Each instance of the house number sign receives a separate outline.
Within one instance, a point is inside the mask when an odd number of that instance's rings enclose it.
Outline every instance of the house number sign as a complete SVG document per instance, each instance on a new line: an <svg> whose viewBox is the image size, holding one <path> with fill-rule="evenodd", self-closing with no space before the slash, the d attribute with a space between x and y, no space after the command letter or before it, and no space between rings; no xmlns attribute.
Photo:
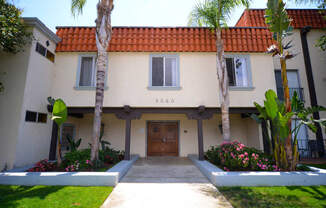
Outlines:
<svg viewBox="0 0 326 208"><path fill-rule="evenodd" d="M174 103L175 101L175 99L173 98L156 98L155 101L157 103Z"/></svg>

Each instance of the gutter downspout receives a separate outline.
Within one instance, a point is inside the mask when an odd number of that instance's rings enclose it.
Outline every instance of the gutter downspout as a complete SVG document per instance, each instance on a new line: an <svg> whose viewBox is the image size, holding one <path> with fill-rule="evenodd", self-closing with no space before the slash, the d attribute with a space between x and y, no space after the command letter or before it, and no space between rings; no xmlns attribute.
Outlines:
<svg viewBox="0 0 326 208"><path fill-rule="evenodd" d="M307 36L308 32L310 32L311 28L310 26L306 26L300 30L300 34L303 53L305 68L307 78L309 93L310 98L311 106L318 106L314 81L311 63L310 55L308 45ZM323 157L325 152L324 145L322 130L319 123L316 123L317 129L316 135L318 154L319 152L319 157ZM315 112L314 114L313 112L313 117L315 120L319 120L320 118L319 112Z"/></svg>

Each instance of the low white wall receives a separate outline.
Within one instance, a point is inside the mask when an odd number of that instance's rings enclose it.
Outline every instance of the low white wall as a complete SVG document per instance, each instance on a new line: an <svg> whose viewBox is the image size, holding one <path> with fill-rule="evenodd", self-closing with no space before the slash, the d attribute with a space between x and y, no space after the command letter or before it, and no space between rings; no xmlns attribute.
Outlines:
<svg viewBox="0 0 326 208"><path fill-rule="evenodd" d="M305 186L322 185L326 185L326 170L316 168L312 168L315 172L311 171L307 171L285 172L250 172L226 172L218 168L212 164L207 161L199 161L197 156L193 155L189 155L189 157L200 170L211 182L213 184L217 186Z"/></svg>
<svg viewBox="0 0 326 208"><path fill-rule="evenodd" d="M120 162L106 172L8 172L0 173L0 184L7 185L24 185L28 186L41 185L47 185L80 186L116 186L122 178L128 171L133 164L139 157L138 155L133 155L131 160L127 161L125 160Z"/></svg>

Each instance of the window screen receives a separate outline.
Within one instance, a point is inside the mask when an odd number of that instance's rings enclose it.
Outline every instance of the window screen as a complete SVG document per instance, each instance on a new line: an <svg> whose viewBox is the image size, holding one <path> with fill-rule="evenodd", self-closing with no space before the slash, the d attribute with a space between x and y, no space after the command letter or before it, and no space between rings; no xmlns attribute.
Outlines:
<svg viewBox="0 0 326 208"><path fill-rule="evenodd" d="M235 80L235 71L233 58L226 58L225 61L226 59L226 64L228 76L229 82L229 86L234 86L236 85Z"/></svg>
<svg viewBox="0 0 326 208"><path fill-rule="evenodd" d="M36 46L36 51L43 56L46 56L46 48L39 43L37 41Z"/></svg>
<svg viewBox="0 0 326 208"><path fill-rule="evenodd" d="M81 62L80 75L79 86L95 86L95 80L94 72L95 74L95 69L93 69L93 57L82 57Z"/></svg>
<svg viewBox="0 0 326 208"><path fill-rule="evenodd" d="M248 73L246 58L238 57L234 58L225 58L227 70L229 82L229 86L245 87L249 86Z"/></svg>
<svg viewBox="0 0 326 208"><path fill-rule="evenodd" d="M164 56L160 57L153 57L152 60L152 86L166 86L168 87L177 86L177 58L173 57L167 57Z"/></svg>
<svg viewBox="0 0 326 208"><path fill-rule="evenodd" d="M164 58L162 57L153 57L152 60L152 86L163 86L164 82L164 76Z"/></svg>
<svg viewBox="0 0 326 208"><path fill-rule="evenodd" d="M25 117L25 121L30 122L36 122L37 116L37 112L27 111L26 112Z"/></svg>

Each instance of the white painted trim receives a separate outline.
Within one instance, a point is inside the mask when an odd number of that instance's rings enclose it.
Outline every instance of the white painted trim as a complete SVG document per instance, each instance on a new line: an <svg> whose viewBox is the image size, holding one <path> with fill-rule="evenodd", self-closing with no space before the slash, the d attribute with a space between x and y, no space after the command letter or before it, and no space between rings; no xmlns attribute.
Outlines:
<svg viewBox="0 0 326 208"><path fill-rule="evenodd" d="M315 168L310 167L313 171L304 171L284 172L256 171L248 172L250 171L234 172L226 172L218 168L214 165L206 161L199 161L198 156L192 155L188 156L206 177L210 180L213 185L220 186L305 186L322 185L326 185L326 170Z"/></svg>
<svg viewBox="0 0 326 208"><path fill-rule="evenodd" d="M133 155L131 160L127 161L125 160L120 162L106 172L8 172L0 173L0 184L7 185L25 185L29 186L40 185L53 185L76 186L116 186L121 179L128 171L133 164L139 157L138 155Z"/></svg>

